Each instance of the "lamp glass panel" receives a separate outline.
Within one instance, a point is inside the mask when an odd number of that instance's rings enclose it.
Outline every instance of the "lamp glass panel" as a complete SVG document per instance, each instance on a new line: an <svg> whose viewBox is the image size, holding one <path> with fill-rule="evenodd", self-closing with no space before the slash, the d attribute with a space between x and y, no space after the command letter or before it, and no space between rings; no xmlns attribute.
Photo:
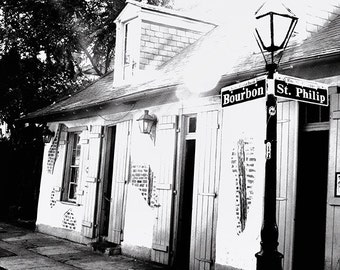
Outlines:
<svg viewBox="0 0 340 270"><path fill-rule="evenodd" d="M141 133L144 133L144 122L145 121L141 120L139 122L138 120L139 128Z"/></svg>
<svg viewBox="0 0 340 270"><path fill-rule="evenodd" d="M143 121L144 125L143 129L144 133L148 133L149 129L149 121L145 120Z"/></svg>
<svg viewBox="0 0 340 270"><path fill-rule="evenodd" d="M261 39L265 47L270 47L271 45L271 39L270 28L271 30L270 23L270 16L269 14L256 20L256 28Z"/></svg>
<svg viewBox="0 0 340 270"><path fill-rule="evenodd" d="M280 47L284 43L286 36L290 29L290 25L292 20L291 18L278 15L274 15L273 21L274 25L274 45Z"/></svg>

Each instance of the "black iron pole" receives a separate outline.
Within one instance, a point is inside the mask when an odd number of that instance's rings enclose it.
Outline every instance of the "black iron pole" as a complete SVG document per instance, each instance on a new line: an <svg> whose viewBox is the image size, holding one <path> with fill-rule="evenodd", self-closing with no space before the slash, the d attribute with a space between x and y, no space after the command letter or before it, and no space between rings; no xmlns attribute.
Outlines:
<svg viewBox="0 0 340 270"><path fill-rule="evenodd" d="M273 93L273 89L268 89L267 99L266 104L267 116L266 139L265 143L266 151L265 178L264 207L263 223L261 230L261 251L255 254L257 261L257 270L282 270L282 263L283 255L277 250L278 242L278 228L276 222L276 187L277 179L276 181L277 157L276 158L277 150L277 100ZM277 66L274 64L267 65L268 75L268 79L272 79ZM271 83L267 87L274 87Z"/></svg>

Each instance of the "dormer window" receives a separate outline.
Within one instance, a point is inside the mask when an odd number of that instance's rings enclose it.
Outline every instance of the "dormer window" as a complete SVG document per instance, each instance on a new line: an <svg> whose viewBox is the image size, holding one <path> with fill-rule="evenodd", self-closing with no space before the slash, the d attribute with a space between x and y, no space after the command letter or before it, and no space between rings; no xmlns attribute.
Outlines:
<svg viewBox="0 0 340 270"><path fill-rule="evenodd" d="M215 25L191 18L176 11L145 4L132 0L126 0L127 5L116 19L116 40L114 70L114 85L117 86L123 84L133 83L134 78L137 81L155 70L168 61L198 39L205 33L211 30Z"/></svg>
<svg viewBox="0 0 340 270"><path fill-rule="evenodd" d="M125 25L125 29L124 46L124 64L129 64L130 62L130 56L128 50L128 34L129 24L127 24Z"/></svg>
<svg viewBox="0 0 340 270"><path fill-rule="evenodd" d="M137 50L136 44L138 39L137 34L136 27L136 23L133 22L135 21L130 21L125 24L124 29L124 50L123 61L124 65L123 78L124 80L129 79L134 75L135 67L136 69L137 55L136 55L138 48Z"/></svg>

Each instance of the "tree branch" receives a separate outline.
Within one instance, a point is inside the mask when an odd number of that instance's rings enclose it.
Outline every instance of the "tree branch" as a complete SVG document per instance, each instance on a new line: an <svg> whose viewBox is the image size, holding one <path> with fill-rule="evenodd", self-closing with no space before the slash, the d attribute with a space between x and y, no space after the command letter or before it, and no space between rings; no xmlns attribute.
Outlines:
<svg viewBox="0 0 340 270"><path fill-rule="evenodd" d="M82 49L90 61L92 65L92 66L97 74L100 76L104 75L103 74L98 68L95 63L95 62L93 58L89 52L86 47L83 43L84 42L80 42L80 45Z"/></svg>

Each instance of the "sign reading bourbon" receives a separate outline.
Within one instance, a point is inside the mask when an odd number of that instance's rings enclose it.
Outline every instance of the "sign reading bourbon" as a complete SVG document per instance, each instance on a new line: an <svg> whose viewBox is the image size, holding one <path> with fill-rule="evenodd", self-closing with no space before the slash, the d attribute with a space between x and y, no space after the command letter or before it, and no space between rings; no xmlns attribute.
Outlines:
<svg viewBox="0 0 340 270"><path fill-rule="evenodd" d="M266 95L266 77L263 76L258 78L250 80L229 86L222 89L221 95L222 103L222 107L226 107L232 105L237 104L267 96Z"/></svg>
<svg viewBox="0 0 340 270"><path fill-rule="evenodd" d="M278 74L275 74L274 93L276 96L300 101L319 105L328 106L328 89L327 85L316 82L287 76Z"/></svg>

